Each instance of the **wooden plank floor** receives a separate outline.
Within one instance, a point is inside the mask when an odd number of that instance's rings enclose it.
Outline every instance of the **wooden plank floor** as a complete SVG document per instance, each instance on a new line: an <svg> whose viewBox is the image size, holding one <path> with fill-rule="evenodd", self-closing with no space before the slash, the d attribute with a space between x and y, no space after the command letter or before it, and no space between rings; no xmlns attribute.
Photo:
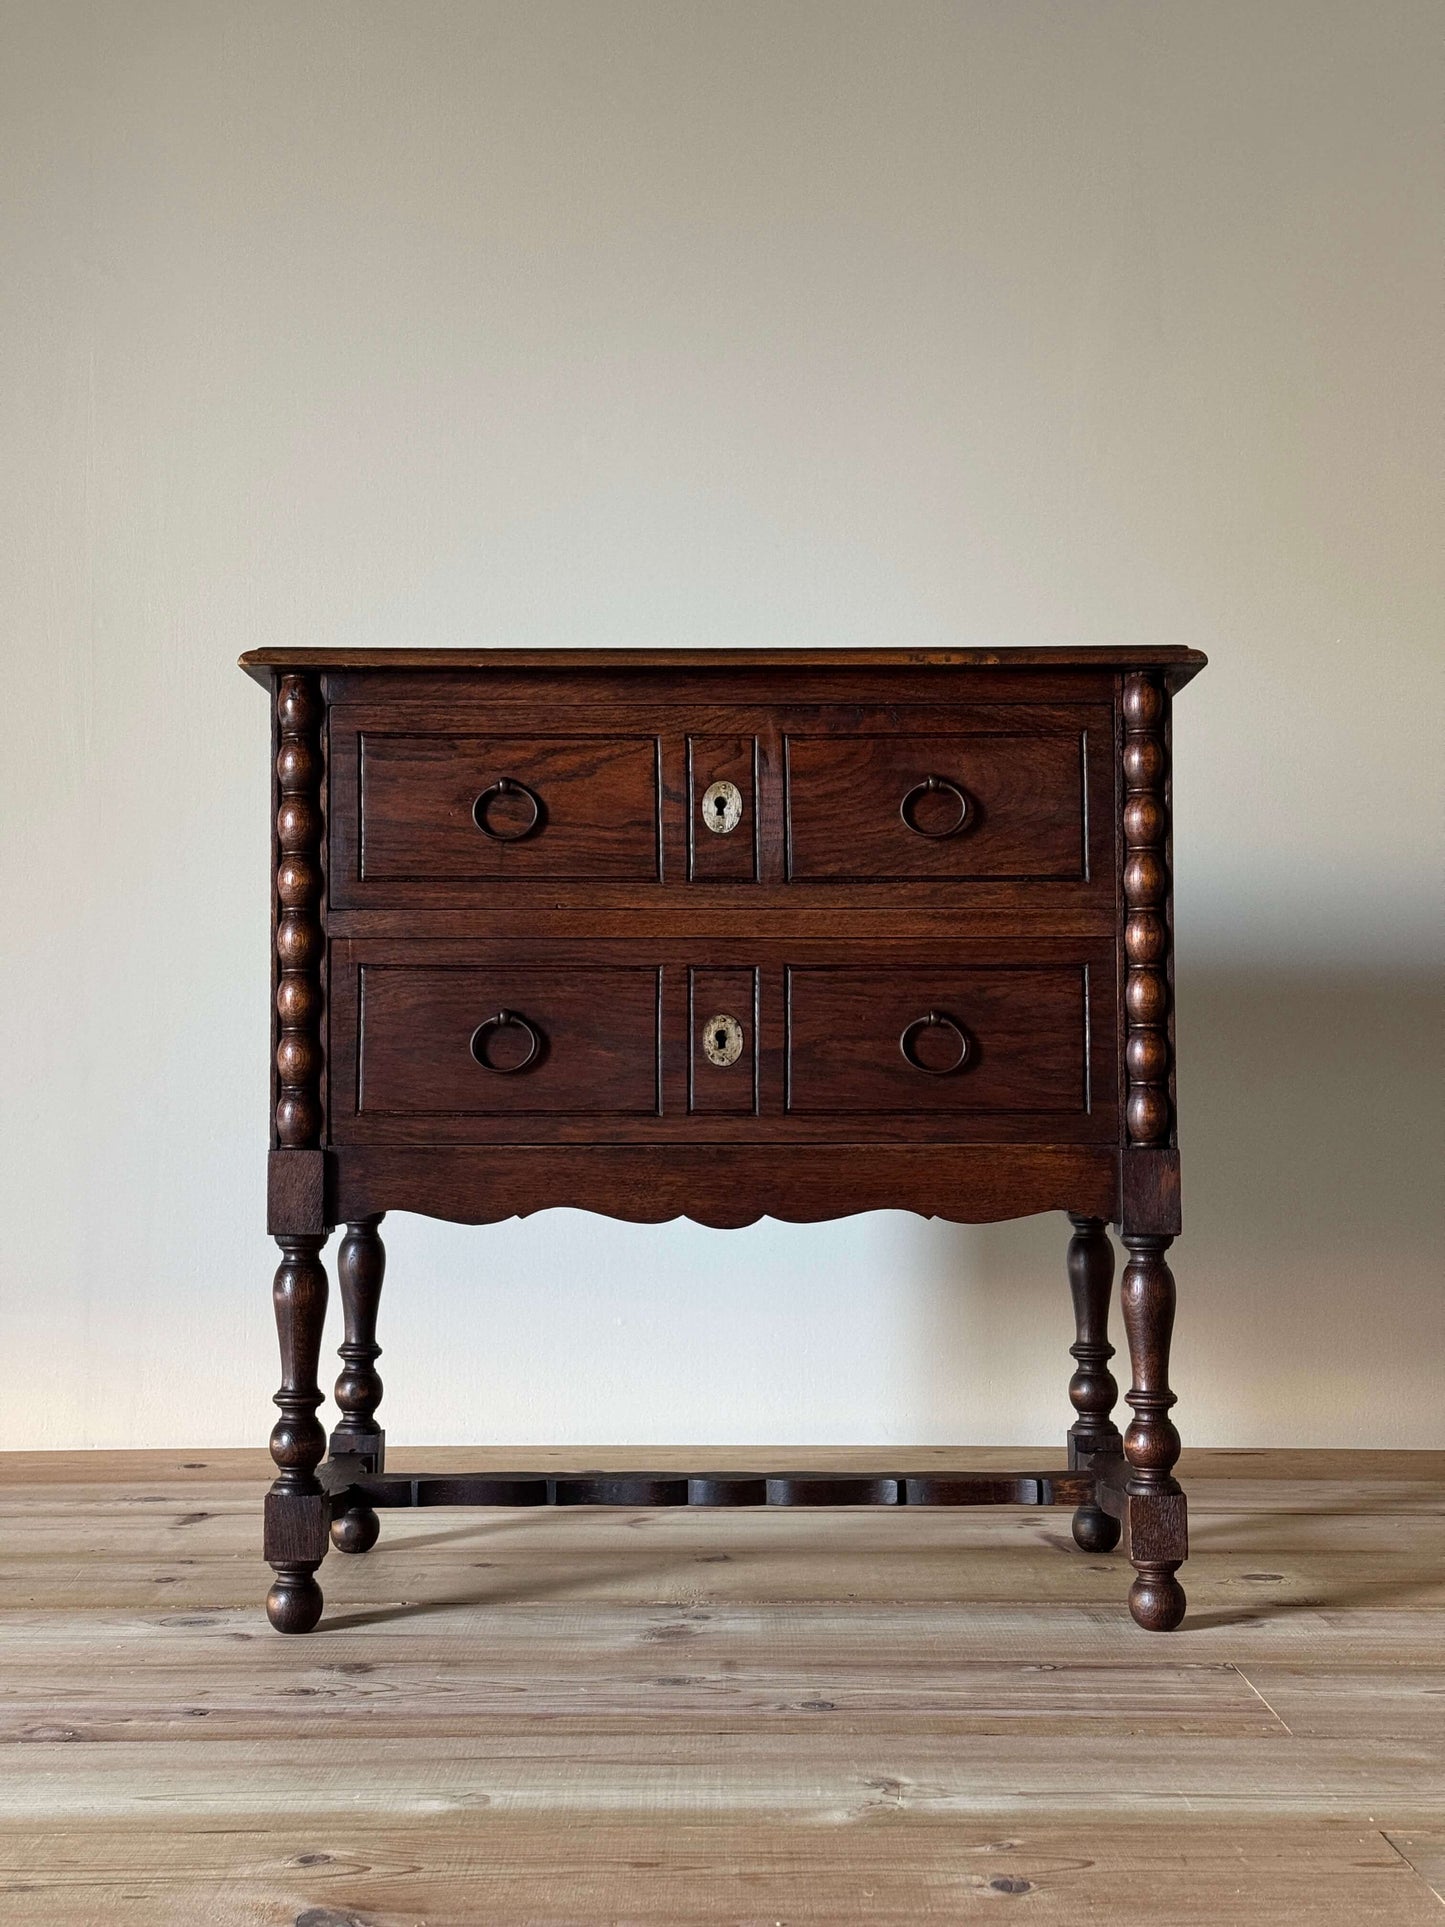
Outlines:
<svg viewBox="0 0 1445 1927"><path fill-rule="evenodd" d="M258 1539L264 1453L0 1454L0 1921L47 1927L116 1923L281 1923L293 1927L461 1927L461 1923L996 1921L1011 1902L1021 1922L1443 1926L1445 1910L1445 1454L1186 1453L1194 1542L1186 1629L1166 1639L1139 1633L1126 1614L1127 1565L1073 1549L1066 1511L388 1513L374 1554L326 1561L327 1617L310 1639L282 1640L264 1624ZM394 1452L395 1467L758 1464L758 1453ZM1059 1451L768 1453L776 1466L1053 1464Z"/></svg>

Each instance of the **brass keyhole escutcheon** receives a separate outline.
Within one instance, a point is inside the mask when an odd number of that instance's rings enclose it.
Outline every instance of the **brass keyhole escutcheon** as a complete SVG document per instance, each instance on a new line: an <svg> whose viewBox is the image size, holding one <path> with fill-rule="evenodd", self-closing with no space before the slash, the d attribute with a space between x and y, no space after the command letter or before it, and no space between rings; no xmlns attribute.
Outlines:
<svg viewBox="0 0 1445 1927"><path fill-rule="evenodd" d="M704 793L701 806L704 823L716 834L728 834L738 826L742 816L743 800L741 793L733 783L724 780L712 783Z"/></svg>
<svg viewBox="0 0 1445 1927"><path fill-rule="evenodd" d="M741 1024L732 1015L718 1014L705 1019L702 1034L704 1052L710 1064L725 1068L735 1063L742 1053L744 1036Z"/></svg>

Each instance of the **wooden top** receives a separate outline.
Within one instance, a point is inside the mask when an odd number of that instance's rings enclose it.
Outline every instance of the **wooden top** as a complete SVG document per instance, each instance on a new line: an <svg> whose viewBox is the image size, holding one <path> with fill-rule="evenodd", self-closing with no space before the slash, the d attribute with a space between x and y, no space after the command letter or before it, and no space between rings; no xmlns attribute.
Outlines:
<svg viewBox="0 0 1445 1927"><path fill-rule="evenodd" d="M587 671L880 668L1039 669L1047 670L1156 667L1167 671L1170 687L1180 687L1207 664L1206 655L1182 645L931 649L590 649L586 648L518 649L313 648L290 646L253 650L241 656L239 665L263 684L277 670L350 671Z"/></svg>

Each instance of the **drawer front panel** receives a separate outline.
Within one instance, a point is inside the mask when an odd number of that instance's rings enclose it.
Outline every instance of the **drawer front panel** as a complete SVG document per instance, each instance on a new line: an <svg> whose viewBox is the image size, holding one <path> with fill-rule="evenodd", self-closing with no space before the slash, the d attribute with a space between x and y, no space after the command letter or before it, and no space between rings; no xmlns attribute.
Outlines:
<svg viewBox="0 0 1445 1927"><path fill-rule="evenodd" d="M359 977L358 1115L384 1117L645 1116L659 1107L659 969L648 965L547 967L502 964L476 968L366 964Z"/></svg>
<svg viewBox="0 0 1445 1927"><path fill-rule="evenodd" d="M332 1143L719 1143L883 1140L925 1142L1114 1142L1117 1136L1117 972L1111 943L1040 942L647 936L558 939L522 936L343 940L330 945L329 1128Z"/></svg>
<svg viewBox="0 0 1445 1927"><path fill-rule="evenodd" d="M1069 733L792 735L786 740L788 877L795 880L888 881L979 879L1079 880L1087 876L1087 731Z"/></svg>
<svg viewBox="0 0 1445 1927"><path fill-rule="evenodd" d="M802 967L788 969L788 1108L791 1114L843 1112L986 1113L1019 1112L1082 1113L1088 1100L1088 984L1085 966L974 968L942 961L925 968Z"/></svg>
<svg viewBox="0 0 1445 1927"><path fill-rule="evenodd" d="M360 831L356 862L360 883L656 881L659 875L659 752L654 737L432 734L365 729L353 736ZM346 788L338 782L340 808L346 809Z"/></svg>
<svg viewBox="0 0 1445 1927"><path fill-rule="evenodd" d="M565 700L507 707L460 690L453 702L339 703L328 714L328 908L335 910L631 908L653 903L872 911L885 906L972 918L975 934L1104 934L1115 927L1113 709L1100 703L806 708L789 703L781 689L776 706L588 706Z"/></svg>

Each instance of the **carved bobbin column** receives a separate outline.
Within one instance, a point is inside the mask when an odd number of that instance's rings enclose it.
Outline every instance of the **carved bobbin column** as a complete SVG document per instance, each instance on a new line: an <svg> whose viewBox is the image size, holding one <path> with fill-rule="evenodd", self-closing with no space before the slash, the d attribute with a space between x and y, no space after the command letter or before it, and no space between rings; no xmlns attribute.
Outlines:
<svg viewBox="0 0 1445 1927"><path fill-rule="evenodd" d="M285 1150L318 1146L323 1130L321 1017L324 1000L320 974L325 941L320 916L323 882L320 855L323 830L321 787L324 766L320 737L323 705L315 678L289 675L281 679L276 696L279 737L276 766L278 782L275 946L278 969L276 996L277 1034L275 1061L278 1082L275 1115L276 1142Z"/></svg>
<svg viewBox="0 0 1445 1927"><path fill-rule="evenodd" d="M1169 932L1167 700L1159 680L1149 673L1126 676L1122 694L1125 856L1123 869L1127 1094L1125 1101L1127 1140L1131 1146L1166 1147L1171 1139Z"/></svg>

